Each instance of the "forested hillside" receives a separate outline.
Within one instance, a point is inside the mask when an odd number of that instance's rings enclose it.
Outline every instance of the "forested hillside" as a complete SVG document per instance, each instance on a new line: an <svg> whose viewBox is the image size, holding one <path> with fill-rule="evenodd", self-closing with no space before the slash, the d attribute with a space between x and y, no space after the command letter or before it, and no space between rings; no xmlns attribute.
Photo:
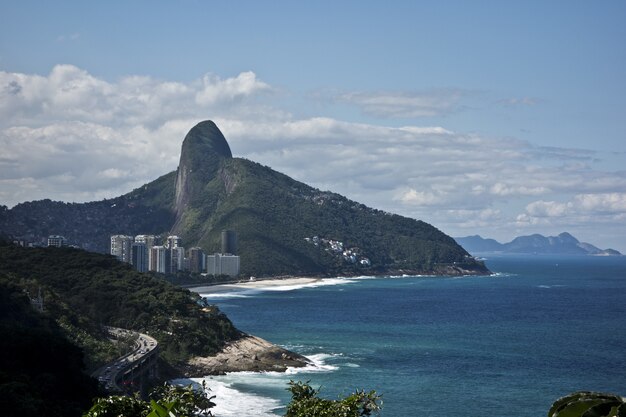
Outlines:
<svg viewBox="0 0 626 417"><path fill-rule="evenodd" d="M373 209L334 193L321 191L252 161L236 158L223 161L219 177L207 184L205 195L207 200L215 196L224 196L211 204L216 208L210 213L205 213L204 229L181 230L181 234L199 242L210 251L218 249L219 235L222 229L236 230L239 236L239 253L242 258L242 270L248 274L272 275L281 274L366 274L404 272L454 274L463 269L473 272L486 271L483 265L477 262L451 238L427 223ZM346 248L356 248L371 261L371 266L366 267L346 261L343 256L304 239L317 236L324 239L341 241Z"/></svg>
<svg viewBox="0 0 626 417"><path fill-rule="evenodd" d="M240 334L227 317L215 307L206 305L198 295L170 284L160 278L134 271L131 267L118 261L113 257L70 248L23 248L11 245L0 246L0 272L11 284L29 292L32 296L41 290L44 301L44 310L65 332L67 337L86 351L88 366L92 369L118 354L105 340L103 325L121 327L150 334L160 342L161 356L172 365L182 363L192 355L206 356L216 352L229 340L237 338Z"/></svg>
<svg viewBox="0 0 626 417"><path fill-rule="evenodd" d="M31 307L29 299L21 286L14 283L15 276L0 272L0 409L3 415L9 416L32 417L46 416L57 417L78 417L89 406L92 397L97 394L97 381L88 377L84 372L83 353L67 339L66 335L50 314L39 313Z"/></svg>

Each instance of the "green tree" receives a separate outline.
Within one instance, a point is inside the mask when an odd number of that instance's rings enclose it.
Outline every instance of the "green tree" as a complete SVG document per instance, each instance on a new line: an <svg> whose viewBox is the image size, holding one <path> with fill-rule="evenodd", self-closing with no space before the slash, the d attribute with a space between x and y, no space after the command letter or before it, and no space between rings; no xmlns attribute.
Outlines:
<svg viewBox="0 0 626 417"><path fill-rule="evenodd" d="M88 412L84 414L84 417L146 417L151 410L149 404L138 397L138 395L133 396L112 396L96 399L93 405Z"/></svg>
<svg viewBox="0 0 626 417"><path fill-rule="evenodd" d="M151 392L149 402L141 399L136 395L132 397L120 396L111 396L97 399L89 411L85 413L83 417L191 417L200 416L207 417L212 416L211 409L216 405L212 401L213 397L206 396L206 386L204 380L201 389L195 388L191 385L185 386L178 386L167 383Z"/></svg>
<svg viewBox="0 0 626 417"><path fill-rule="evenodd" d="M319 389L315 390L308 383L290 381L288 390L291 391L292 397L291 401L287 407L287 412L285 417L350 417L369 416L373 413L378 413L382 407L382 403L381 396L377 395L375 391L366 392L362 390L358 390L354 393L344 398L336 400L332 400L324 399L319 397Z"/></svg>
<svg viewBox="0 0 626 417"><path fill-rule="evenodd" d="M626 417L626 403L623 397L612 394L584 391L570 394L555 401L548 413L548 417Z"/></svg>

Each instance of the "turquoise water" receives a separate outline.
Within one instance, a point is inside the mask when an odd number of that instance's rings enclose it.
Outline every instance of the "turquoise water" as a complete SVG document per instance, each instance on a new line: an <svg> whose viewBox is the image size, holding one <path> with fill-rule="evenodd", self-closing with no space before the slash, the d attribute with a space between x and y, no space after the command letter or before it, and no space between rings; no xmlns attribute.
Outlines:
<svg viewBox="0 0 626 417"><path fill-rule="evenodd" d="M222 402L219 415L282 415L289 397L285 389L290 379L308 381L315 387L321 386L323 395L331 399L359 388L372 389L383 395L385 417L420 416L543 416L556 398L577 390L600 390L626 395L626 257L506 257L489 257L486 263L495 276L451 278L412 277L345 280L330 280L320 287L229 295L212 299L241 329L313 358L319 366L289 374L233 374L211 380L218 405Z"/></svg>

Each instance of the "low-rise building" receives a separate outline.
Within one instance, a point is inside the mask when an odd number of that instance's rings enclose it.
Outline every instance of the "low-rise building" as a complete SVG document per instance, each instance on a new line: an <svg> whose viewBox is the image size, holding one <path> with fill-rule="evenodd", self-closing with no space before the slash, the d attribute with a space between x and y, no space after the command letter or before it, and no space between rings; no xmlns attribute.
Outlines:
<svg viewBox="0 0 626 417"><path fill-rule="evenodd" d="M67 242L65 238L65 237L58 235L50 235L47 240L47 246L50 247L60 247L65 246Z"/></svg>
<svg viewBox="0 0 626 417"><path fill-rule="evenodd" d="M207 256L206 259L207 273L211 275L224 275L235 276L239 275L240 267L240 260L239 256L227 254L223 254L215 253L217 254Z"/></svg>

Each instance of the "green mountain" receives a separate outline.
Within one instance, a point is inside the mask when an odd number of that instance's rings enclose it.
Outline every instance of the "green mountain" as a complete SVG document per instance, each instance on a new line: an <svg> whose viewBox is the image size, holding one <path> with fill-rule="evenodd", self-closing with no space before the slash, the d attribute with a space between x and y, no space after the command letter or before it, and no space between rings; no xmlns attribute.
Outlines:
<svg viewBox="0 0 626 417"><path fill-rule="evenodd" d="M296 275L408 273L457 274L489 272L483 264L475 260L451 238L427 223L373 209L334 193L321 191L252 161L233 157L225 138L213 122L204 121L192 128L183 141L180 163L177 170L127 194L113 199L81 204L70 204L46 200L20 204L11 209L4 207L0 212L0 231L10 236L33 240L40 239L50 234L59 234L89 250L108 252L109 236L113 234L175 234L181 236L185 247L199 246L209 253L219 251L221 230L229 229L237 233L242 275Z"/></svg>

